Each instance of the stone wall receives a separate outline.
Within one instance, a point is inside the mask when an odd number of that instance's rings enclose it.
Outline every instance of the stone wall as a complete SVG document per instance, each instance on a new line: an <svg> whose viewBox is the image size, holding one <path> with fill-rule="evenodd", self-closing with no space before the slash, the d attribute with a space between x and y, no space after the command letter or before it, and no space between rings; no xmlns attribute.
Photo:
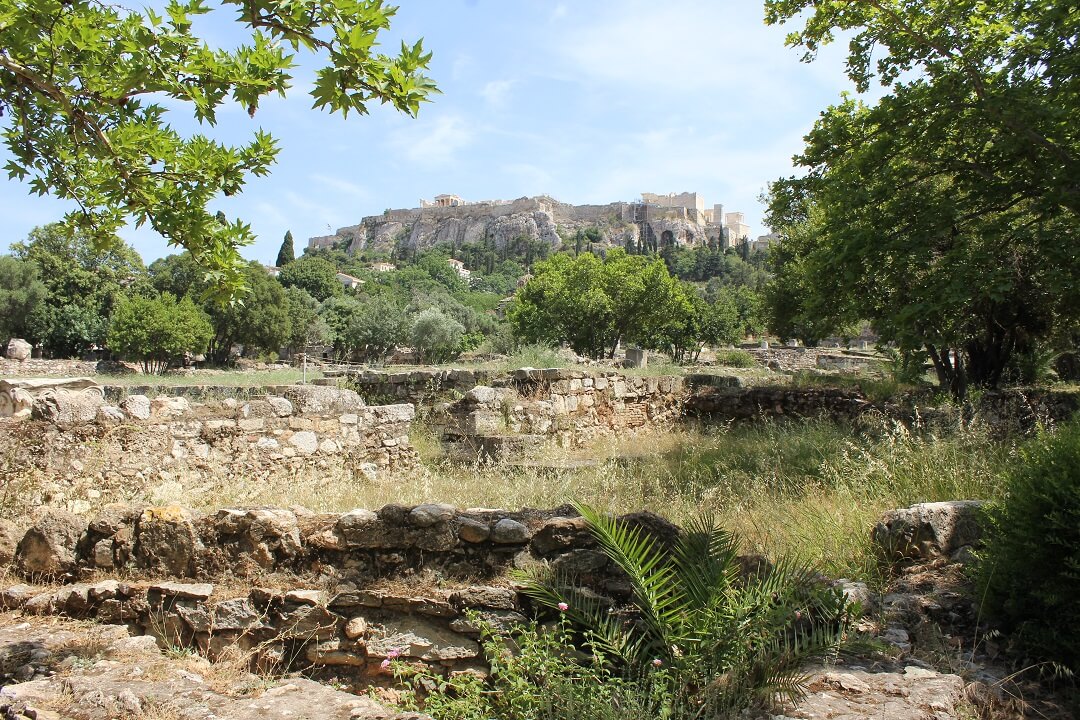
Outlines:
<svg viewBox="0 0 1080 720"><path fill-rule="evenodd" d="M826 417L832 420L850 421L870 412L908 424L955 426L964 423L978 423L998 434L1028 432L1040 424L1066 422L1080 410L1080 393L1031 390L1006 390L981 393L974 402L963 405L933 405L927 399L908 398L890 402L870 402L859 389L771 386L739 387L713 381L712 375L689 376L686 383L690 389L685 405L686 415L712 421L747 420L782 417Z"/></svg>
<svg viewBox="0 0 1080 720"><path fill-rule="evenodd" d="M563 447L581 446L599 437L662 427L667 428L681 416L685 392L682 378L669 376L648 377L630 376L614 372L589 373L563 369L522 369L490 386L476 386L460 400L439 406L433 418L447 440L467 442L472 449L491 450L495 437L515 444L553 440Z"/></svg>
<svg viewBox="0 0 1080 720"><path fill-rule="evenodd" d="M280 388L282 394L238 400L233 398L192 402L184 397L129 395L116 405L106 405L100 396L77 396L78 422L61 422L46 413L57 409L57 418L71 418L62 395L57 399L38 398L33 409L37 420L7 420L0 434L0 459L5 473L25 478L37 473L54 480L108 489L126 486L125 479L166 481L183 478L187 486L201 479L235 476L254 481L277 473L324 467L349 468L370 478L384 471L398 471L412 467L418 458L407 437L415 413L412 404L365 406L357 394L332 388L293 386ZM72 509L84 509L89 498L80 498Z"/></svg>
<svg viewBox="0 0 1080 720"><path fill-rule="evenodd" d="M434 504L323 515L277 508L227 508L202 516L180 507L111 506L90 521L56 510L41 510L15 547L8 527L0 535L11 538L3 551L13 571L29 580L68 581L60 590L14 586L0 592L0 605L30 613L59 613L126 625L176 646L194 646L212 656L228 647L257 653L256 662L268 669L294 662L291 669L344 669L362 678L384 674L383 660L394 656L451 670L481 670L477 629L466 615L473 610L484 619L503 627L524 621L527 602L506 585L505 570L547 563L553 568L577 574L583 584L613 598L625 598L628 586L605 556L597 550L584 520L567 507L547 511L463 510ZM637 513L623 517L629 524L645 528L666 543L673 540L679 529L656 515ZM219 591L211 584L225 581L257 586L247 592ZM89 575L122 571L127 581L85 582ZM427 579L408 585L408 577Z"/></svg>
<svg viewBox="0 0 1080 720"><path fill-rule="evenodd" d="M350 370L341 374L347 385L359 393L366 402L406 402L425 407L432 407L439 402L452 398L455 393L458 397L477 385L488 384L495 380L494 374L488 371L465 369L428 369L397 372L366 370ZM336 378L327 378L324 382L337 383Z"/></svg>
<svg viewBox="0 0 1080 720"><path fill-rule="evenodd" d="M0 377L68 377L91 376L97 373L98 361L66 360L31 358L21 361L0 357Z"/></svg>

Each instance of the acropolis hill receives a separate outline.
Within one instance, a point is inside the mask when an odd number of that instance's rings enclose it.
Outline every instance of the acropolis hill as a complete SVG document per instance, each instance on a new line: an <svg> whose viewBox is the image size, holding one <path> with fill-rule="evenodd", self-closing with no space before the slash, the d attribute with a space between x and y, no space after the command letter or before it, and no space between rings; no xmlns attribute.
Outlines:
<svg viewBox="0 0 1080 720"><path fill-rule="evenodd" d="M415 251L441 244L484 244L500 249L521 238L544 241L556 248L579 231L594 229L599 232L601 242L614 246L656 250L670 245L724 248L747 240L750 230L741 213L724 213L722 204L708 209L699 193L661 194L642 193L641 202L616 202L604 205L570 205L546 196L505 200L469 202L455 195L439 195L432 201L421 201L420 208L388 210L382 214L363 218L359 224L338 229L334 235L309 238L308 245L311 249L345 246L352 254L368 249L391 250L399 246Z"/></svg>

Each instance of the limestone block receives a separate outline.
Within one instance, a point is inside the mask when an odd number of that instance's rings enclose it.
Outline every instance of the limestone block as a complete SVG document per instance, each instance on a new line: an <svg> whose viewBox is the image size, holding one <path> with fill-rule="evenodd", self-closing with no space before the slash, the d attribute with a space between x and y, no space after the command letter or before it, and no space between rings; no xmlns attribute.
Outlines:
<svg viewBox="0 0 1080 720"><path fill-rule="evenodd" d="M374 411L376 420L381 423L396 423L407 424L412 422L415 417L415 407L411 404L394 404L396 405L375 406L371 409Z"/></svg>
<svg viewBox="0 0 1080 720"><path fill-rule="evenodd" d="M178 506L147 507L138 520L134 556L139 567L171 575L183 576L192 574L196 555L204 549L195 528L192 512Z"/></svg>
<svg viewBox="0 0 1080 720"><path fill-rule="evenodd" d="M506 588L485 586L472 586L455 591L450 597L450 602L458 607L467 608L484 608L500 610L517 610L516 594Z"/></svg>
<svg viewBox="0 0 1080 720"><path fill-rule="evenodd" d="M214 591L214 585L207 583L193 583L163 582L147 587L148 599L153 597L164 598L177 598L204 601L210 598Z"/></svg>
<svg viewBox="0 0 1080 720"><path fill-rule="evenodd" d="M304 455L310 455L315 453L319 448L319 441L318 437L314 432L308 431L301 431L293 433L289 438L287 442L299 452Z"/></svg>
<svg viewBox="0 0 1080 720"><path fill-rule="evenodd" d="M556 517L547 521L536 533L532 539L532 547L539 555L544 556L573 547L582 547L593 544L586 520L581 517Z"/></svg>
<svg viewBox="0 0 1080 720"><path fill-rule="evenodd" d="M490 387L481 385L475 387L467 392L463 398L463 402L481 405L487 405L495 403L498 397L497 389Z"/></svg>
<svg viewBox="0 0 1080 720"><path fill-rule="evenodd" d="M273 410L276 417L287 417L292 415L294 410L293 405L287 398L274 396L268 396L266 400Z"/></svg>
<svg viewBox="0 0 1080 720"><path fill-rule="evenodd" d="M476 642L426 620L415 617L408 617L398 620L391 620L380 623L373 623L369 626L365 641L368 657L379 658L387 658L393 651L405 657L439 661L465 659L478 657L480 649Z"/></svg>
<svg viewBox="0 0 1080 720"><path fill-rule="evenodd" d="M95 419L98 423L104 425L115 425L121 423L125 420L125 416L121 409L115 406L109 405L102 405L97 408Z"/></svg>
<svg viewBox="0 0 1080 720"><path fill-rule="evenodd" d="M93 422L96 418L98 408L105 403L101 388L88 388L84 390L74 390L62 389L50 390L36 397L33 402L32 418L63 424Z"/></svg>
<svg viewBox="0 0 1080 720"><path fill-rule="evenodd" d="M282 395L291 402L295 413L305 415L314 415L337 414L353 412L365 405L364 401L355 391L347 389L327 386L305 385L295 385L280 388Z"/></svg>
<svg viewBox="0 0 1080 720"><path fill-rule="evenodd" d="M362 648L335 639L325 642L309 644L305 652L306 659L313 664L321 665L365 666L368 662Z"/></svg>
<svg viewBox="0 0 1080 720"><path fill-rule="evenodd" d="M29 529L18 544L15 554L16 565L25 575L49 578L59 577L73 570L76 564L76 546L88 526L85 520L65 511L51 508L44 508L36 513Z"/></svg>
<svg viewBox="0 0 1080 720"><path fill-rule="evenodd" d="M151 416L161 418L180 417L190 411L190 403L186 397L169 397L164 396L157 397L150 401Z"/></svg>
<svg viewBox="0 0 1080 720"><path fill-rule="evenodd" d="M277 624L278 630L278 638L292 640L330 640L337 636L338 626L342 619L324 607L306 605L283 615Z"/></svg>
<svg viewBox="0 0 1080 720"><path fill-rule="evenodd" d="M875 544L891 560L911 560L928 559L943 555L950 555L963 546L975 544L981 540L980 509L983 503L977 500L967 500L917 504L905 509L894 510L886 513L873 529L872 537Z"/></svg>
<svg viewBox="0 0 1080 720"><path fill-rule="evenodd" d="M212 614L213 630L218 631L225 630L244 631L268 628L263 617L255 608L248 598L236 598L215 603L212 607Z"/></svg>
<svg viewBox="0 0 1080 720"><path fill-rule="evenodd" d="M32 353L32 346L27 340L16 338L11 338L6 347L5 356L9 359L19 361L24 361L30 358Z"/></svg>

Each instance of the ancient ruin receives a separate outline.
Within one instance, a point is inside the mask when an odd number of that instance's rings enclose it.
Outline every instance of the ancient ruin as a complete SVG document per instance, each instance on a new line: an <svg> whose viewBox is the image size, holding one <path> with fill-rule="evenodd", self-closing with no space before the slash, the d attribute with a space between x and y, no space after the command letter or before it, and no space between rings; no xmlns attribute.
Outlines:
<svg viewBox="0 0 1080 720"><path fill-rule="evenodd" d="M643 193L640 202L616 202L604 205L572 205L544 196L505 201L468 202L455 195L440 195L432 202L422 201L420 208L387 210L383 214L363 218L359 224L338 229L333 235L309 238L308 248L342 247L353 253L368 249L392 250L398 245L411 250L421 250L442 243L457 245L472 243L489 243L496 249L503 249L519 239L539 241L554 249L580 231L597 230L604 245L654 251L671 246L707 246L721 249L748 242L751 230L742 213L724 213L722 204L707 209L699 193L661 194Z"/></svg>

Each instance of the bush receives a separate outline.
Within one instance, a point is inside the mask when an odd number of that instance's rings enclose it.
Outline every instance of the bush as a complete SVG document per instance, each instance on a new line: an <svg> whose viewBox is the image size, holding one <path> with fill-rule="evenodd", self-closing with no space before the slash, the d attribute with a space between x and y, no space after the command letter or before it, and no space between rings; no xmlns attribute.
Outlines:
<svg viewBox="0 0 1080 720"><path fill-rule="evenodd" d="M671 717L664 710L668 700L664 695L663 670L654 668L650 676L633 681L618 676L601 656L593 656L583 661L573 643L568 623L564 620L554 629L542 629L532 624L520 628L510 635L473 616L472 621L481 629L484 656L492 669L487 680L465 673L448 678L404 667L395 668L400 679L413 687L427 689L407 691L402 699L404 710L421 710L440 720L488 720L494 717L521 720L578 720L583 717L598 720L638 720L642 718ZM517 653L506 652L508 645L516 647Z"/></svg>
<svg viewBox="0 0 1080 720"><path fill-rule="evenodd" d="M203 311L194 305L189 296L178 301L170 294L166 293L157 298L119 296L109 329L108 340L110 349L141 361L145 374L163 373L170 363L187 352L197 354L205 351L213 333L209 320Z"/></svg>
<svg viewBox="0 0 1080 720"><path fill-rule="evenodd" d="M716 353L716 364L722 366L740 368L751 368L757 366L758 363L753 355L747 351L738 349L732 349L728 350L718 350Z"/></svg>
<svg viewBox="0 0 1080 720"><path fill-rule="evenodd" d="M447 316L437 308L431 307L422 311L415 319L412 330L412 344L423 362L434 364L445 363L460 353L460 342L465 330L462 324Z"/></svg>
<svg viewBox="0 0 1080 720"><path fill-rule="evenodd" d="M739 560L737 539L706 516L689 522L670 549L656 536L585 506L577 505L602 553L625 574L631 588L633 615L612 612L610 605L571 577L550 576L544 568L517 574L525 593L539 604L563 613L579 629L589 650L621 669L625 678L647 678L652 669L663 667L666 684L658 694L667 698L670 718L729 717L749 707L765 707L777 698L795 701L806 693L800 666L808 660L836 649L850 619L850 611L841 592L821 584L807 568L783 561L746 571ZM640 689L655 698L659 691L654 687Z"/></svg>
<svg viewBox="0 0 1080 720"><path fill-rule="evenodd" d="M1021 451L1022 462L1009 474L1005 498L992 504L987 512L988 540L977 571L983 613L1000 623L1015 649L1031 658L1055 663L1061 668L1080 668L1080 494L1080 423L1075 422L1040 437Z"/></svg>

